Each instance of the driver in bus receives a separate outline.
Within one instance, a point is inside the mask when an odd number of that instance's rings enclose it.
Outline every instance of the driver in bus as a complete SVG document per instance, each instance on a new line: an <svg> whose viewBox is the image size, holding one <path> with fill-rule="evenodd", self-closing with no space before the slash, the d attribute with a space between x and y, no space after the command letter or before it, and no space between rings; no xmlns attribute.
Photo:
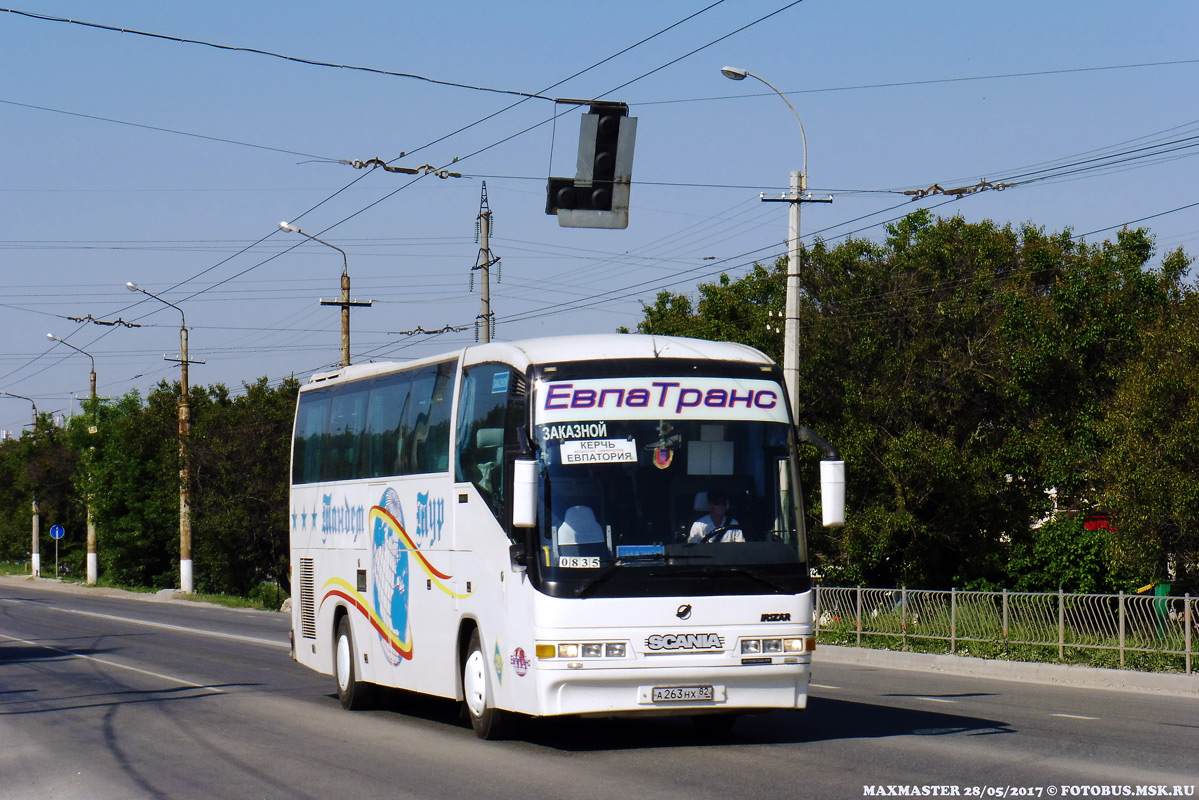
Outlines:
<svg viewBox="0 0 1199 800"><path fill-rule="evenodd" d="M729 501L727 495L722 491L715 489L706 492L706 498L708 513L694 522L690 530L688 543L709 542L745 542L744 535L739 526L739 522L728 514Z"/></svg>

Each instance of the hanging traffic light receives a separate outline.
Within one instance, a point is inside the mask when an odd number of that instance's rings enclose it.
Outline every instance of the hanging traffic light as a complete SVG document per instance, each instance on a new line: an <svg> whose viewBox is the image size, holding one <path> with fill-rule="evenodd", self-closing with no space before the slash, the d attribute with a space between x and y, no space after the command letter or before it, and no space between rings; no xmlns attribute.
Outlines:
<svg viewBox="0 0 1199 800"><path fill-rule="evenodd" d="M581 119L577 173L575 178L548 178L546 214L557 214L561 227L627 228L632 165L637 119L628 116L628 106L622 103L593 102Z"/></svg>

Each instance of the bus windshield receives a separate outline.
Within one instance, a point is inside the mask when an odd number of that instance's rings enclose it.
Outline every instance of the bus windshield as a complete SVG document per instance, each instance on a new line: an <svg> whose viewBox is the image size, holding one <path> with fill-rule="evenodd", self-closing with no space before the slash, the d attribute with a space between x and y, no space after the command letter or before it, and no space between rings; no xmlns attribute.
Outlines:
<svg viewBox="0 0 1199 800"><path fill-rule="evenodd" d="M792 435L780 389L773 381L717 378L580 380L540 386L534 434L541 464L542 494L537 562L542 592L564 597L800 593L810 587Z"/></svg>

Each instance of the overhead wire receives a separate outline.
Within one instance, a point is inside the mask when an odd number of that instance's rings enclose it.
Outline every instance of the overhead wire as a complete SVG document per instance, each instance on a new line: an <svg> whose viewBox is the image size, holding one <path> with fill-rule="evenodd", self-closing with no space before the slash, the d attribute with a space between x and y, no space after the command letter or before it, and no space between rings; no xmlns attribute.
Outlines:
<svg viewBox="0 0 1199 800"><path fill-rule="evenodd" d="M257 48L227 45L213 42L150 32L6 8L0 8L0 12L6 12L37 20L81 26L104 31L179 43L201 46L224 51L253 54L311 66L363 72L390 77L398 77L426 82L437 85L483 92L520 96L526 98L533 98L539 95L512 90L493 88L436 79L416 74L355 65L341 64L282 54Z"/></svg>
<svg viewBox="0 0 1199 800"><path fill-rule="evenodd" d="M775 11L739 28L732 33L724 35L709 43L693 50L681 57L672 60L663 66L650 71L598 96L604 97L652 74L690 55L694 54L752 26L772 17L781 12L798 4L804 0L793 0L792 2ZM542 93L548 91L610 60L615 57L647 42L669 30L720 4L723 0L718 1L650 36L645 38L631 46L626 48L615 55L606 58L566 79L558 82L542 90ZM471 158L547 124L565 112L552 115L549 120L544 120L463 156L455 159L454 164ZM391 198L411 185L422 176L418 176L413 180L404 184L365 207L324 228L323 231L328 231L344 223L384 201ZM417 149L423 149L465 129L461 129ZM510 108L524 101L523 99L513 104ZM417 150L406 153L409 155ZM239 275L249 271L245 270Z"/></svg>
<svg viewBox="0 0 1199 800"><path fill-rule="evenodd" d="M592 69L649 41L724 2L724 0L718 0L673 24L639 41L577 73L548 87L544 91L548 91L567 81L579 76ZM183 281L165 290L164 293L171 291L219 267L259 244L275 234L278 230L272 230L268 235L240 250L236 253ZM324 229L322 233L335 227L362 213L398 193L423 176L417 176L414 180L410 181L355 213ZM196 44L201 44L211 46L216 46L220 49L239 50L244 50L277 57L283 57L277 54L245 48L236 48L224 46L218 46L211 43L194 40L182 40L175 37L160 36L137 31L132 32L141 35L151 36L153 38L162 38ZM273 260L284 253L294 250L301 242L254 265L243 270L216 284L212 288L235 279ZM299 220L343 192L370 173L366 172L336 192L310 208L302 214L293 219ZM518 132L500 141L476 151L467 157L475 155L497 146L544 124L544 121L539 124ZM424 149L481 122L491 118L507 109L503 109L485 118L422 146L416 150ZM58 18L46 17L42 15L24 14L36 18L59 22L73 22L75 21ZM524 93L517 93L523 95L520 100L507 108L511 108L539 95ZM97 27L103 29L124 32L129 32L107 26L89 24L89 27ZM0 378L3 379L28 367L29 363L24 366ZM429 80L421 76L403 74L402 77L413 77L425 80ZM194 297L201 292L197 292L179 301L183 302ZM295 60L304 63L315 63L307 60L287 58L287 60ZM9 9L0 9L0 11L7 11L20 14L25 13ZM108 331L96 338L95 342L112 331ZM336 66L347 67L345 65L316 64L323 66ZM139 304L135 303L131 306L121 310L122 312ZM459 85L463 88L482 88L463 85ZM790 5L794 5L803 0L796 0ZM161 309L156 309L153 313L157 313ZM417 152L413 150L408 153Z"/></svg>
<svg viewBox="0 0 1199 800"><path fill-rule="evenodd" d="M1018 72L979 76L962 76L950 78L939 78L814 88L781 92L785 95L813 94L876 89L885 89L1006 79L1029 77L1041 77L1082 73L1199 64L1199 59L1181 59L1175 60L1116 65L1111 65ZM770 91L745 94L649 101L639 101L638 105L661 105L762 97L775 97Z"/></svg>
<svg viewBox="0 0 1199 800"><path fill-rule="evenodd" d="M866 219L875 216L886 213L888 211L894 209L884 209L884 210L876 212L856 218L853 220L841 222L834 226L830 226L830 228L823 229L826 230L830 230L828 229L839 227L850 224L854 222ZM507 139L501 140L501 142L491 145L491 147L498 146L498 144L502 144L504 142L503 141L507 141L516 136L518 136L524 133L526 133L530 130L532 130L532 128L528 128L523 131L521 131L515 134ZM644 74L647 75L652 74L660 69L665 68L665 66L669 66L670 64L675 63L679 60L686 57L686 55L681 57L680 58L680 59L675 59L675 60L668 63L657 69L651 71L651 72ZM847 234L842 234L848 236L860 231L869 229L869 227L877 227L878 225L887 224L884 222L877 222L879 223L875 223L867 228L862 228L857 231L854 231ZM617 91L630 83L631 83L638 79L634 79L634 81L630 81L624 84L623 84L615 89L611 90L612 91L604 94L606 95L602 95L600 96L605 96L610 93L616 91ZM373 202L372 206L382 201L395 194L395 192L392 193L386 197L382 198L374 203ZM250 270L246 270L230 279L230 280L245 274L245 272ZM896 206L893 208L906 207L911 207L906 203L904 203L903 206ZM692 53L686 54L690 55L703 49L704 48L700 48L696 50L691 52ZM1161 62L1164 63L1191 63L1189 62ZM819 235L820 231L809 234L810 235ZM287 248L289 249L283 252L289 252L295 248L293 247L289 248ZM1082 71L1080 70L1065 70L1061 72L1078 71ZM1174 210L1181 210L1184 208L1188 208L1191 206L1184 206L1184 207ZM482 150L478 151L471 155L474 155L484 151ZM546 124L544 121L537 126L532 126L534 127L538 127L542 124ZM195 294L191 295L191 297L196 297L196 295L200 293L198 292ZM352 217L347 217L346 220L342 220L342 223L343 222L353 217L351 216ZM784 9L780 9L780 11L785 9L791 7L787 5ZM1174 213L1172 212L1162 212L1163 214L1168 213ZM212 269L220 265L218 264L219 265L214 265L214 267L209 269ZM364 209L361 211L357 213L363 213L361 212L366 210L367 209ZM898 219L902 218L902 216L901 217L897 217L894 219ZM797 2L801 2L803 0L797 0ZM1122 67L1112 67L1115 68L1124 68ZM1148 217L1144 219L1148 219L1153 217ZM740 188L738 187L729 187L732 188ZM794 5L797 3L793 3L790 5ZM960 79L963 80L970 80L968 79ZM400 188L395 191L400 191ZM240 255L240 252L245 252L245 250L239 252ZM671 185L669 184L662 184L665 185ZM342 190L338 190L340 191L344 191L344 189ZM260 243L263 240L259 240ZM252 248L255 245L251 245ZM260 266L261 264L257 265L255 266ZM1158 215L1152 215L1155 216L1160 216ZM213 287L210 288L215 288L215 285ZM773 15L768 15L768 17ZM336 224L341 224L340 222ZM488 148L483 148L486 149L490 149ZM368 206L368 208L371 207L371 206ZM225 262L220 262L223 263L227 263ZM216 285L220 285L221 284L216 284ZM204 291L208 291L206 290L201 290ZM773 13L777 13L779 12L775 12ZM722 38L726 38L728 37L724 37ZM424 146L428 146L430 145L426 145ZM310 212L306 212L304 213L308 213ZM336 226L332 226L330 227L334 227ZM267 262L263 262L261 263L265 263ZM222 282L226 282L228 281L224 281ZM274 233L274 231L271 232ZM741 30L743 29L738 29ZM731 35L733 34L728 34ZM602 63L604 62L599 62ZM644 77L646 76L641 76ZM436 140L439 141L441 140ZM429 143L432 144L434 143ZM310 211L312 210L311 208ZM1105 230L1107 229L1102 229ZM257 244L259 243L254 243ZM765 249L767 248L762 248Z"/></svg>
<svg viewBox="0 0 1199 800"><path fill-rule="evenodd" d="M157 126L120 120L96 115L70 111L4 99L0 99L1 104L71 116L165 133L274 152L299 156L315 160L336 162L337 159L269 146L209 135L193 133Z"/></svg>

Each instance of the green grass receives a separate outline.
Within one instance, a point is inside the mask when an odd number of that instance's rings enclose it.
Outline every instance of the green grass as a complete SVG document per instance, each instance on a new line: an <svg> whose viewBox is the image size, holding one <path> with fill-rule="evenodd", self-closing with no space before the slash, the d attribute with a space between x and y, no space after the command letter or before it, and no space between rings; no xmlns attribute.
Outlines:
<svg viewBox="0 0 1199 800"><path fill-rule="evenodd" d="M286 594L281 594L279 605L272 602L268 604L264 602L262 598L249 598L223 594L214 594L197 593L188 595L181 595L181 599L203 602L231 608L245 608L272 611L278 611L283 599L286 599Z"/></svg>
<svg viewBox="0 0 1199 800"><path fill-rule="evenodd" d="M957 641L954 654L965 657L1032 663L1054 663L1113 669L1121 669L1119 651L1114 649L1100 649L1066 646L1060 656L1058 646L1023 644L1001 639L993 641ZM818 638L818 644L933 654L951 654L951 644L948 640L919 638L885 634L863 634L859 645L854 631L821 629ZM1126 649L1123 669L1144 672L1184 673L1186 668L1185 655L1154 652L1132 651ZM1192 669L1196 668L1193 654Z"/></svg>
<svg viewBox="0 0 1199 800"><path fill-rule="evenodd" d="M181 599L208 603L231 608L244 608L273 611L278 611L281 605L288 597L287 593L273 583L266 582L251 591L249 597L224 594L199 593L180 595ZM121 583L110 580L101 575L97 583L97 587L144 594L153 594L160 590L155 588ZM30 575L30 567L28 561L0 561L0 575ZM63 577L60 582L67 583L83 584L83 580L77 577Z"/></svg>

